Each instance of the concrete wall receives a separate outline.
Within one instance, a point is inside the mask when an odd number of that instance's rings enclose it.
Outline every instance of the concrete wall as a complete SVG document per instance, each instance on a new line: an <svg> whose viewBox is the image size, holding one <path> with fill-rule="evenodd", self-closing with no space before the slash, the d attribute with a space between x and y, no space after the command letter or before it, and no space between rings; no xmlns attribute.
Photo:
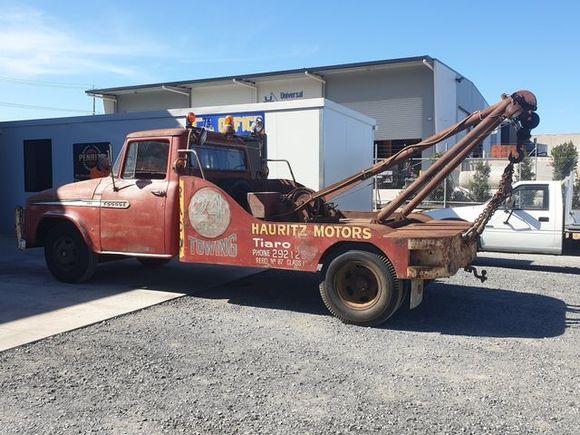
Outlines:
<svg viewBox="0 0 580 435"><path fill-rule="evenodd" d="M257 83L258 89L258 101L263 102L271 100L276 101L281 101L289 99L298 99L319 98L324 97L322 83L311 78L303 77L305 78L290 78L266 81Z"/></svg>
<svg viewBox="0 0 580 435"><path fill-rule="evenodd" d="M189 107L189 97L172 92L159 90L161 91L131 94L125 94L118 97L116 107L117 113L142 112L146 111L163 110ZM111 101L106 104L113 104Z"/></svg>
<svg viewBox="0 0 580 435"><path fill-rule="evenodd" d="M193 107L200 107L235 104L246 104L273 101L271 102L316 98L322 98L324 95L322 83L311 78L305 77L268 80L256 83L256 87L252 88L244 85L231 82L227 83L211 83L200 85L195 85L191 90L191 100L186 96L163 90L149 91L138 91L119 95L116 111L120 113L126 112ZM115 111L115 107L112 102L104 101L104 108L106 113L111 113Z"/></svg>
<svg viewBox="0 0 580 435"><path fill-rule="evenodd" d="M563 143L571 141L575 146L580 154L580 133L572 134L550 134L536 135L532 136L532 140L537 140L537 143L546 147L548 156L550 155L552 148Z"/></svg>
<svg viewBox="0 0 580 435"><path fill-rule="evenodd" d="M196 87L192 89L191 98L191 107L203 107L219 105L241 104L256 103L256 90L245 86L234 84L228 84L224 85L220 85L203 87Z"/></svg>
<svg viewBox="0 0 580 435"><path fill-rule="evenodd" d="M530 157L532 171L535 175L534 180L543 181L553 181L553 168L549 157L537 157L537 160L534 156ZM467 189L469 183L473 178L475 174L475 163L482 160L480 159L474 159L469 161L465 161L461 166L461 172L457 171L454 174L457 185ZM504 169L508 163L507 159L483 159L489 165L491 170L490 175L489 182L492 189L497 189L503 175ZM514 181L519 180L520 166L515 164L514 173Z"/></svg>

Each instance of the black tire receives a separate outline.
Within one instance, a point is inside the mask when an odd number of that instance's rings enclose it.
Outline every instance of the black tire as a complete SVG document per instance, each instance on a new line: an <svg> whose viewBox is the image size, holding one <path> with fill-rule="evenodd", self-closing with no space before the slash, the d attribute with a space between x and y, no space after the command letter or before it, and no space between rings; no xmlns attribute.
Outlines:
<svg viewBox="0 0 580 435"><path fill-rule="evenodd" d="M137 257L137 261L147 268L158 268L162 267L167 264L173 259L169 258L164 258L142 257Z"/></svg>
<svg viewBox="0 0 580 435"><path fill-rule="evenodd" d="M76 283L85 281L89 279L94 275L98 262L98 255L91 251L81 235L74 225L67 223L60 223L50 229L45 239L44 248L46 263L50 271L55 278L60 281L70 283Z"/></svg>
<svg viewBox="0 0 580 435"><path fill-rule="evenodd" d="M352 250L340 255L334 258L327 268L320 286L320 292L325 305L333 315L345 323L367 326L374 326L383 323L396 312L400 305L404 294L400 281L395 276L394 269L387 258L369 252Z"/></svg>

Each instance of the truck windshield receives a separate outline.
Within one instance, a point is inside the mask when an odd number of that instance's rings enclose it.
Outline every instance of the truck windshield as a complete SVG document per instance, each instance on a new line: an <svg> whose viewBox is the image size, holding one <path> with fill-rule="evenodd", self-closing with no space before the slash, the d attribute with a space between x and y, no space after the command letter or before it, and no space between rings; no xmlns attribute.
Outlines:
<svg viewBox="0 0 580 435"><path fill-rule="evenodd" d="M165 179L167 172L167 168L169 147L169 143L165 141L135 141L128 144L125 163L122 178L127 179Z"/></svg>

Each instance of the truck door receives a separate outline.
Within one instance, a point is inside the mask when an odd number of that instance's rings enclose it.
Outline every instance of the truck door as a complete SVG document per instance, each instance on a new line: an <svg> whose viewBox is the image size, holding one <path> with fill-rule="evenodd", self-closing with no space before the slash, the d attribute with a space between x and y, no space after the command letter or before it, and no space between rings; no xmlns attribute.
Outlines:
<svg viewBox="0 0 580 435"><path fill-rule="evenodd" d="M101 251L143 254L165 254L168 249L165 245L166 228L165 215L168 186L168 166L170 146L169 140L152 139L137 139L127 143L125 156L120 173L120 177L116 180L116 192L111 183L103 192L101 199Z"/></svg>
<svg viewBox="0 0 580 435"><path fill-rule="evenodd" d="M557 226L558 222L551 204L555 198L550 198L549 184L522 184L515 188L512 194L511 206L496 211L488 223L481 239L483 248L487 250L498 250L502 251L559 253L561 249L561 237L560 230Z"/></svg>

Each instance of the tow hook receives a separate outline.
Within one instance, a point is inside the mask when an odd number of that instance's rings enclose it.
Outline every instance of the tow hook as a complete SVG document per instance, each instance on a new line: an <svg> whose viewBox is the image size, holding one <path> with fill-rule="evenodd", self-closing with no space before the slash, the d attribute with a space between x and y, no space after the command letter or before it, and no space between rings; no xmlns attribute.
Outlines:
<svg viewBox="0 0 580 435"><path fill-rule="evenodd" d="M472 266L466 266L464 269L465 272L471 273L483 283L487 280L487 272L486 270L482 270L480 275L478 272L476 267Z"/></svg>

